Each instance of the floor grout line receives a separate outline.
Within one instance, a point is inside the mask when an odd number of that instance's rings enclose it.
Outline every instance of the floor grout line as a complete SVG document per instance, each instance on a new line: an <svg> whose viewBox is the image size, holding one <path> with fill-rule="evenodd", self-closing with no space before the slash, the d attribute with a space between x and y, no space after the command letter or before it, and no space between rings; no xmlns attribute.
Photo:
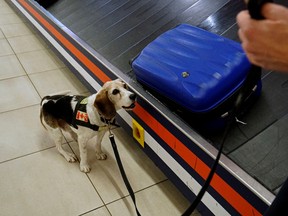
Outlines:
<svg viewBox="0 0 288 216"><path fill-rule="evenodd" d="M10 162L16 160L32 155L45 151L50 149L57 148L54 146L50 146L52 147L47 147L38 151L31 152L26 154L24 154L20 156L15 157L7 160L1 161L0 160L0 165L5 164L3 163Z"/></svg>

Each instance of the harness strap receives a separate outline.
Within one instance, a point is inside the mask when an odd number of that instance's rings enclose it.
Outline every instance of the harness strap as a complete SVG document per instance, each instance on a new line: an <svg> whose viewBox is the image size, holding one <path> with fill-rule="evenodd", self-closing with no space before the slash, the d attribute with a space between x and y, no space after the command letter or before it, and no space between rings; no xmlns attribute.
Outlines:
<svg viewBox="0 0 288 216"><path fill-rule="evenodd" d="M132 188L130 184L124 169L122 164L121 160L117 147L114 137L110 130L110 133L109 138L113 149L118 166L123 180L128 191L134 204L135 209L137 214L137 216L141 216L141 215L138 210L137 207L136 203L136 199Z"/></svg>
<svg viewBox="0 0 288 216"><path fill-rule="evenodd" d="M99 126L97 125L91 124L89 118L88 119L87 108L86 109L87 105L88 102L86 97L82 96L80 97L79 95L80 99L77 103L75 108L73 116L72 125L74 128L78 129L78 125L82 126L87 127L95 131L97 131L99 130Z"/></svg>
<svg viewBox="0 0 288 216"><path fill-rule="evenodd" d="M120 127L121 126L116 123L116 118L114 117L111 119L107 119L102 116L101 115L99 112L100 118L100 119L102 122L107 124L108 125L112 125L116 127Z"/></svg>

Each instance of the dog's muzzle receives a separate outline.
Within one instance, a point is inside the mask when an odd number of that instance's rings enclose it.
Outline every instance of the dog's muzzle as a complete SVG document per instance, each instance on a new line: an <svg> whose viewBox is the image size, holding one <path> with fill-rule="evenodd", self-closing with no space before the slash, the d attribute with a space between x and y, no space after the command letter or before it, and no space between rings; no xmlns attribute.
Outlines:
<svg viewBox="0 0 288 216"><path fill-rule="evenodd" d="M134 94L132 94L128 97L130 98L132 102L130 106L124 106L121 108L124 108L126 110L133 109L135 106L136 96L137 98L136 94L132 93Z"/></svg>

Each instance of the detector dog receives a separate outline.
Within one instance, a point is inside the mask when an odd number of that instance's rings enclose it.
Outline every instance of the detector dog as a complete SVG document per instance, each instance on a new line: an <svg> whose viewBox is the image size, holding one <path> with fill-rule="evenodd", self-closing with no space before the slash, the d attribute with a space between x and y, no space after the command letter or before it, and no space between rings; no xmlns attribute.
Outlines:
<svg viewBox="0 0 288 216"><path fill-rule="evenodd" d="M106 82L98 92L87 97L78 95L60 94L45 96L42 100L40 106L40 117L41 123L55 141L56 147L60 154L63 155L68 162L75 162L77 157L73 154L66 151L62 148L63 131L68 132L74 140L78 142L80 154L80 170L85 173L90 172L91 169L87 160L87 150L86 146L88 141L93 137L97 135L95 146L96 159L100 160L104 160L107 158L106 154L101 151L101 143L104 135L107 131L109 126L115 119L117 110L122 109L130 110L135 107L136 96L133 92L129 91L127 85L120 79L110 81Z"/></svg>

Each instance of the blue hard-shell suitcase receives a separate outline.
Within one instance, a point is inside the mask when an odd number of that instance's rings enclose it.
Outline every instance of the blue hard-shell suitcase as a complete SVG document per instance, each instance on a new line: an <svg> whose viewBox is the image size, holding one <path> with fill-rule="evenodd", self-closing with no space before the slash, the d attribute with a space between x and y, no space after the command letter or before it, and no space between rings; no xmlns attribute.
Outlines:
<svg viewBox="0 0 288 216"><path fill-rule="evenodd" d="M199 126L199 120L205 124L208 122L213 125L216 120L216 127L222 126L218 125L219 121L233 106L236 94L242 86L248 74L252 68L257 71L251 71L259 74L251 87L251 92L246 95L247 99L253 97L260 95L261 89L261 69L253 66L249 62L239 43L196 27L186 24L182 24L166 32L161 35L145 47L137 57L132 62L132 67L138 81L168 103L178 106L178 110L192 114L197 120Z"/></svg>

